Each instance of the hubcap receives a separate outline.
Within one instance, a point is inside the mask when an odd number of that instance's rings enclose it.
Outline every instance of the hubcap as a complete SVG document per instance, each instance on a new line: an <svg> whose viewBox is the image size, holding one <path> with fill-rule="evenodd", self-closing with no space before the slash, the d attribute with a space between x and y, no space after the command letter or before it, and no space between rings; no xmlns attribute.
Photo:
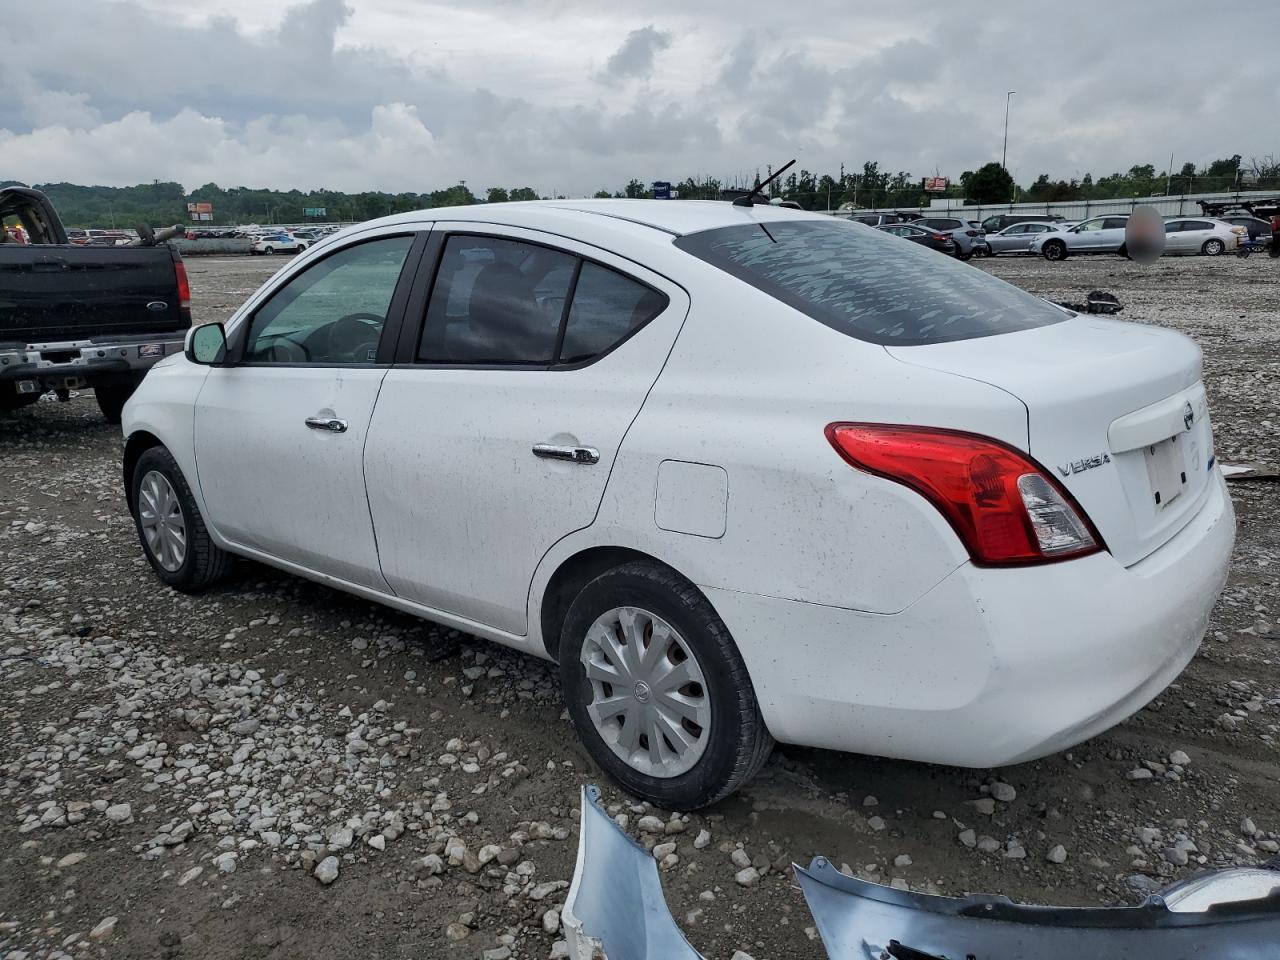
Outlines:
<svg viewBox="0 0 1280 960"><path fill-rule="evenodd" d="M603 614L589 628L580 656L593 696L586 709L595 728L613 753L635 770L652 777L673 778L689 771L703 756L710 739L711 705L703 671L686 642L674 628L652 613L636 607L617 607Z"/></svg>
<svg viewBox="0 0 1280 960"><path fill-rule="evenodd" d="M139 490L139 523L153 559L166 571L175 572L181 567L185 558L186 544L186 534L185 523L176 492L167 478L159 471L150 471L142 479Z"/></svg>

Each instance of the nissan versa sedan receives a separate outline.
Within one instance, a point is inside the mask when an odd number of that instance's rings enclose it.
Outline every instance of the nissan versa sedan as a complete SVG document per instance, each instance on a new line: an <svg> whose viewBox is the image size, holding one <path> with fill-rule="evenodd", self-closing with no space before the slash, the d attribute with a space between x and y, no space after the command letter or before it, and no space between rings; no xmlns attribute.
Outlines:
<svg viewBox="0 0 1280 960"><path fill-rule="evenodd" d="M1157 696L1193 657L1226 574L1235 521L1215 460L1198 347L1172 331L1068 312L960 263L876 230L804 211L713 202L604 200L484 205L400 215L350 228L299 254L227 322L194 328L184 351L158 363L125 408L124 481L143 549L161 582L194 593L222 578L234 556L247 557L559 663L567 713L597 764L633 794L674 810L700 807L727 796L761 768L775 741L971 767L1011 764L1063 749L1109 728Z"/></svg>

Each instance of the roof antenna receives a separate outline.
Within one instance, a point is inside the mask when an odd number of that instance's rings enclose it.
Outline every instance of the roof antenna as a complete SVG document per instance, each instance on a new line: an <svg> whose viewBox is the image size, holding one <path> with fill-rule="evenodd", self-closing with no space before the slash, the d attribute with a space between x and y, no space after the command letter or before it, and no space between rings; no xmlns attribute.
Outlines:
<svg viewBox="0 0 1280 960"><path fill-rule="evenodd" d="M759 181L758 176L754 185L750 192L743 196L737 198L732 201L733 205L752 207L754 203L753 198L757 195L763 196L760 192L763 188L776 179L797 161L792 159L773 173L763 182Z"/></svg>

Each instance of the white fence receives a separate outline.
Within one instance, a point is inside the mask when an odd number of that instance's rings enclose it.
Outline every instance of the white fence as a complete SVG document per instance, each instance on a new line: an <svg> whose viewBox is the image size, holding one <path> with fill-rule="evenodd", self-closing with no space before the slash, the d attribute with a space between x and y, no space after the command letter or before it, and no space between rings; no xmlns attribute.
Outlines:
<svg viewBox="0 0 1280 960"><path fill-rule="evenodd" d="M1131 212L1136 206L1149 204L1164 216L1203 215L1197 200L1237 202L1275 197L1280 191L1241 192L1193 194L1182 196L1141 197L1063 202L966 205L959 199L937 199L928 207L876 208L873 212L887 212L916 210L924 215L953 215L978 221L995 214L1055 214L1070 220L1081 220L1096 215Z"/></svg>

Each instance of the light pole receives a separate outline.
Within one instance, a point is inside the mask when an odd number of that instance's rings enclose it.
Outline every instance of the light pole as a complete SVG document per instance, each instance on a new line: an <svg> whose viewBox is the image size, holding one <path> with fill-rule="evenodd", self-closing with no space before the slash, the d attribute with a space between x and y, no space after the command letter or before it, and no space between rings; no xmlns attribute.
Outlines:
<svg viewBox="0 0 1280 960"><path fill-rule="evenodd" d="M1008 91L1006 98L1006 113L1004 127L1004 137L1002 151L1002 168L1007 170L1006 164L1007 150L1007 145L1008 123L1011 97L1015 95L1016 91Z"/></svg>

